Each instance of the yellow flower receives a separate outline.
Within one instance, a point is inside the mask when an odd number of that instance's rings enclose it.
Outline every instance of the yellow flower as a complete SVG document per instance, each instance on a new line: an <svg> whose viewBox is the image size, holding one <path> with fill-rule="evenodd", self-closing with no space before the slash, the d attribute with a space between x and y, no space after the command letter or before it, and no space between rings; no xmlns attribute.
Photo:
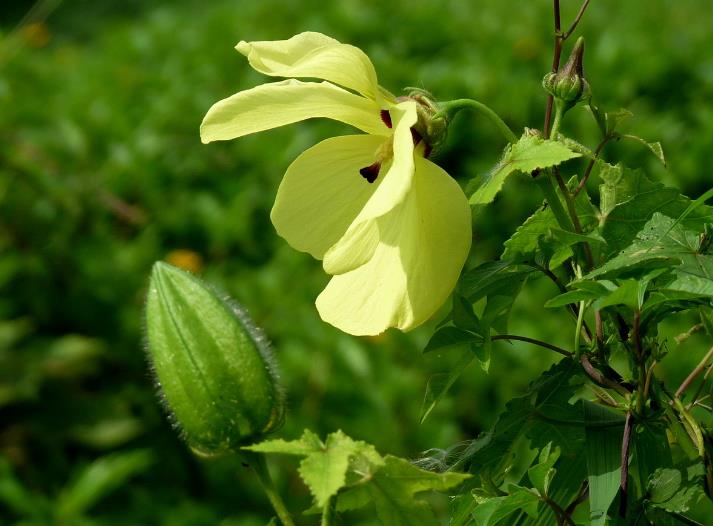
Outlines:
<svg viewBox="0 0 713 526"><path fill-rule="evenodd" d="M201 141L225 140L315 117L326 117L352 125L367 134L341 136L324 140L297 157L287 170L279 188L271 216L277 232L295 248L322 260L325 271L333 277L315 302L322 319L348 333L359 335L376 335L393 326L406 331L426 321L442 305L454 287L471 244L470 207L460 187L444 170L425 158L431 148L418 115L424 112L415 98L396 98L378 85L372 63L361 50L318 33L307 32L283 41L240 42L236 49L247 57L252 67L264 74L281 77L317 78L323 82L304 82L292 78L242 91L213 105L201 125Z"/></svg>

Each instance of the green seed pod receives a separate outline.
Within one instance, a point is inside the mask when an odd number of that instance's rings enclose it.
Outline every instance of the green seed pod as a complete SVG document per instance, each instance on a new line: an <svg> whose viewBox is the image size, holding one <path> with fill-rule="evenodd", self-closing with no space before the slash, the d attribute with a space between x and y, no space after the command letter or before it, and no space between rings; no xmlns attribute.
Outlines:
<svg viewBox="0 0 713 526"><path fill-rule="evenodd" d="M219 296L208 286L188 273L165 263L157 262L152 271L146 306L146 318L149 355L164 401L190 447L199 455L212 456L236 450L247 441L274 430L282 424L284 412L284 396L277 383L276 373L266 338L255 328L244 310Z"/></svg>

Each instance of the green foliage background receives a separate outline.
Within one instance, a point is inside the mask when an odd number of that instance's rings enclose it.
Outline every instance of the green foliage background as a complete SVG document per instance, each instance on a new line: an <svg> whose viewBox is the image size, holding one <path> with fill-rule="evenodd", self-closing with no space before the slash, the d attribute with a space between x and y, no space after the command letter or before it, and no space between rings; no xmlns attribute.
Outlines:
<svg viewBox="0 0 713 526"><path fill-rule="evenodd" d="M551 61L551 2L318 1L314 0L93 2L62 3L45 21L17 26L28 2L2 4L0 38L0 524L60 524L263 525L270 517L266 501L249 474L234 460L204 461L194 458L176 436L159 404L142 348L142 304L149 271L154 260L184 258L248 309L273 340L291 406L282 436L295 439L306 426L321 434L340 429L352 437L373 443L381 452L413 457L430 448L446 448L491 426L500 408L555 359L524 344L497 344L488 377L474 365L423 425L417 424L430 367L419 354L435 323L405 335L393 331L374 339L345 336L320 321L312 302L327 280L318 262L289 248L273 231L268 212L283 171L299 152L325 137L349 131L334 123L310 122L227 143L200 145L197 125L214 101L264 81L233 48L238 40L282 39L304 30L317 30L362 47L374 62L382 84L396 93L403 86L425 87L442 100L469 96L490 104L515 130L542 125L545 96L539 84ZM578 30L588 39L584 65L597 102L606 109L625 107L636 113L628 128L646 139L663 141L670 169L666 172L648 152L634 144L615 144L609 152L696 197L710 187L707 164L713 149L713 38L706 0L595 1ZM496 202L474 219L474 264L499 256L503 242L539 203L539 196L524 177L511 180ZM504 144L487 122L459 116L437 161L461 182L495 163ZM563 344L559 320L542 310L542 281L530 285L513 310L512 331ZM673 340L663 373L676 382L701 358L704 337L694 336L678 348ZM293 510L306 509L310 500L289 459L277 465L276 477ZM595 128L581 109L563 130L595 142ZM688 328L687 319L675 319L666 327L672 336ZM571 19L580 2L566 0L563 19Z"/></svg>

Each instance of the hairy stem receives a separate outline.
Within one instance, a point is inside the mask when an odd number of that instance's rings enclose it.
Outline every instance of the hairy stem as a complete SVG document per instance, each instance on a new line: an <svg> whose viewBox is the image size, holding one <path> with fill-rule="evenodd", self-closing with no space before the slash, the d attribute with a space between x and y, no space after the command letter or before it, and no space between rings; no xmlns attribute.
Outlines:
<svg viewBox="0 0 713 526"><path fill-rule="evenodd" d="M263 490L267 496L274 510L283 526L295 526L290 514L276 489L268 470L264 455L253 453L243 453L248 464L256 474L259 482Z"/></svg>
<svg viewBox="0 0 713 526"><path fill-rule="evenodd" d="M501 118L498 114L486 105L478 101L470 99L457 99L448 102L440 103L440 109L434 118L443 117L451 118L458 112L463 109L470 109L476 111L491 121L509 143L513 143L517 142L518 138L505 122Z"/></svg>

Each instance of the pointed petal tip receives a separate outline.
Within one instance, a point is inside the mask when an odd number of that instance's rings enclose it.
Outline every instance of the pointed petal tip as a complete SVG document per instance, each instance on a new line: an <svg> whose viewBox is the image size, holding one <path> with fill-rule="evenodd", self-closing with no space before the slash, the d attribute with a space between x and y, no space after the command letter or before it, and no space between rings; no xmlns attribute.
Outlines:
<svg viewBox="0 0 713 526"><path fill-rule="evenodd" d="M237 44L236 44L235 48L237 51L245 56L248 56L252 48L252 46L249 42L242 40Z"/></svg>

